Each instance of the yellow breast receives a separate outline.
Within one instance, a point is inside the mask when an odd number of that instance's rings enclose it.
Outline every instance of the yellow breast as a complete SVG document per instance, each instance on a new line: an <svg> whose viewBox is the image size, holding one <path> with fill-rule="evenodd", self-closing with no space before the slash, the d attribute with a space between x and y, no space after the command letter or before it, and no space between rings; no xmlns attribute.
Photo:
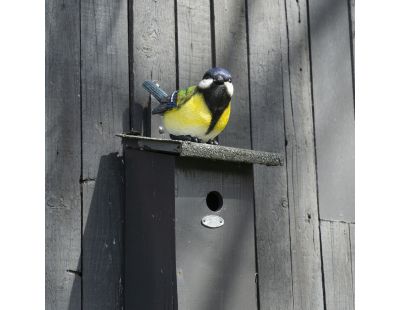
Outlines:
<svg viewBox="0 0 400 310"><path fill-rule="evenodd" d="M221 116L213 130L209 134L205 135L208 129L212 118L211 113L205 102L203 95L199 93L197 93L189 99L186 103L175 109L165 112L163 116L164 126L169 133L175 135L189 135L200 138L204 141L207 141L214 138L221 133L228 123L230 112L230 103Z"/></svg>

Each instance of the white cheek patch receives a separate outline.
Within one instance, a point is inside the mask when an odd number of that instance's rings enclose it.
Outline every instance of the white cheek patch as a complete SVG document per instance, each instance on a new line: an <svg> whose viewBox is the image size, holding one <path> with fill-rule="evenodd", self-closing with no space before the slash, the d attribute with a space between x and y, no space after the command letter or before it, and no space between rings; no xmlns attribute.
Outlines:
<svg viewBox="0 0 400 310"><path fill-rule="evenodd" d="M205 79L201 80L199 84L198 83L198 87L202 89L206 89L210 87L213 82L213 79L207 78L209 79Z"/></svg>
<svg viewBox="0 0 400 310"><path fill-rule="evenodd" d="M233 84L230 82L224 82L224 84L227 90L228 94L232 97L234 91Z"/></svg>

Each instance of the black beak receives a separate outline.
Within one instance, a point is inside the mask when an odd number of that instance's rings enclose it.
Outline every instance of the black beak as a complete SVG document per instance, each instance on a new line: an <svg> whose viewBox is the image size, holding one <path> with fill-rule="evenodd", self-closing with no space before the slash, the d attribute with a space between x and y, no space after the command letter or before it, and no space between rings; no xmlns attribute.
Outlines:
<svg viewBox="0 0 400 310"><path fill-rule="evenodd" d="M224 78L220 75L218 75L215 80L216 83L221 85L222 84L224 83Z"/></svg>

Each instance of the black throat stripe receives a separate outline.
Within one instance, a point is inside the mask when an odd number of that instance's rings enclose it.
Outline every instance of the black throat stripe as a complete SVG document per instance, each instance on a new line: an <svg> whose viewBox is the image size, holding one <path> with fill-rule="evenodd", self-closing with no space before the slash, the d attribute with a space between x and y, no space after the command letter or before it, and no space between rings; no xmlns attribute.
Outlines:
<svg viewBox="0 0 400 310"><path fill-rule="evenodd" d="M211 113L212 118L209 126L207 130L206 135L210 133L214 128L223 113L228 106L231 100L231 96L227 93L225 85L215 85L217 86L212 85L210 88L204 89L199 89L203 95L206 103Z"/></svg>

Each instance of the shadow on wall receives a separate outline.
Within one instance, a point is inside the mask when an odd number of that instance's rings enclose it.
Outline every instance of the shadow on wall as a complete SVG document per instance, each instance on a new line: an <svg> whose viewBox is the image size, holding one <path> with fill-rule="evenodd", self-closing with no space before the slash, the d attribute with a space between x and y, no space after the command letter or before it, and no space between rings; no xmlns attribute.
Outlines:
<svg viewBox="0 0 400 310"><path fill-rule="evenodd" d="M82 308L89 309L123 309L123 281L122 277L123 269L123 218L124 184L123 178L124 174L122 159L115 152L101 157L96 181L90 181L82 183L83 203L83 208L82 212L83 222L82 250L77 269L81 271L82 275L77 274L72 288L69 309L74 310L81 309L80 300L82 300Z"/></svg>

